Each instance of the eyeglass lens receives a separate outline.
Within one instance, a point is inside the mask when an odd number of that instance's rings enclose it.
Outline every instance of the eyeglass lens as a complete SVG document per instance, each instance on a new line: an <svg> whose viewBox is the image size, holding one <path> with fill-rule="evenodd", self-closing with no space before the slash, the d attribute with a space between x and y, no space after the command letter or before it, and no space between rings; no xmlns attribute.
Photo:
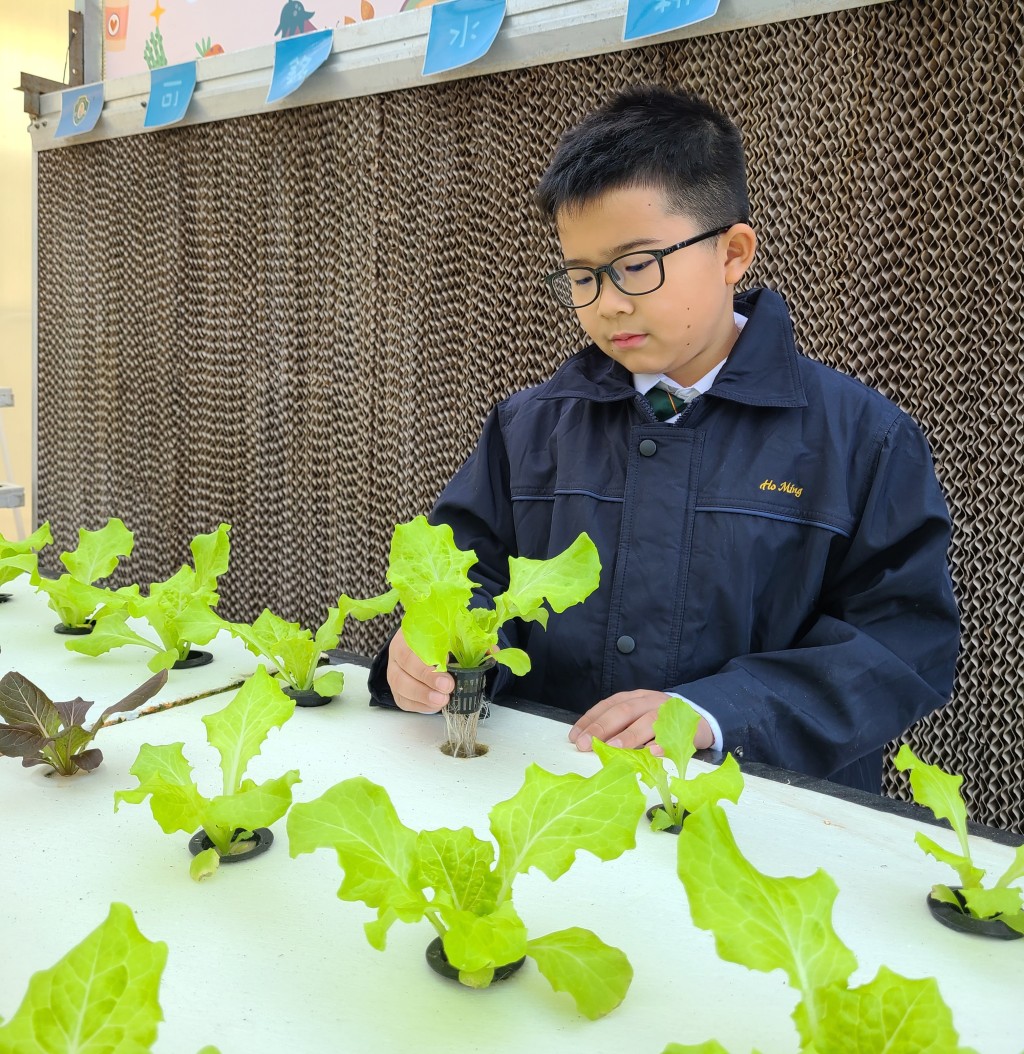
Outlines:
<svg viewBox="0 0 1024 1054"><path fill-rule="evenodd" d="M601 270L606 272L618 289L629 295L641 295L655 290L663 283L663 274L659 258L648 252L634 252L619 257ZM572 267L558 272L552 277L551 284L556 296L564 305L574 307L586 306L596 300L599 292L597 272L592 268Z"/></svg>

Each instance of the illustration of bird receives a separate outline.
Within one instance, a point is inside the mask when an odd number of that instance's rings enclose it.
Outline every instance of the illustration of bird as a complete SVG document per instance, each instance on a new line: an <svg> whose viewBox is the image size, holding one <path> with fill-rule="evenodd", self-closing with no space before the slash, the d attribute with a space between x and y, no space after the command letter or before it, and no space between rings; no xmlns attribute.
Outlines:
<svg viewBox="0 0 1024 1054"><path fill-rule="evenodd" d="M315 31L316 27L310 20L316 12L305 10L303 3L298 0L288 0L281 11L279 25L275 31L274 36L280 35L285 38L307 32Z"/></svg>

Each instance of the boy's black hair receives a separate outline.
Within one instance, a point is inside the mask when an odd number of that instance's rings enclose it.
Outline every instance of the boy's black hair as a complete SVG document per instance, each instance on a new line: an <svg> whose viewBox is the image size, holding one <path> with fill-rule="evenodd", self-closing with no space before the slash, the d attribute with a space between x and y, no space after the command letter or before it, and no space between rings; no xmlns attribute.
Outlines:
<svg viewBox="0 0 1024 1054"><path fill-rule="evenodd" d="M563 134L537 189L536 200L543 213L552 220L562 211L574 212L610 190L637 187L663 188L671 211L694 217L704 228L749 221L745 158L740 134L733 122L700 97L654 85L638 85L620 92Z"/></svg>

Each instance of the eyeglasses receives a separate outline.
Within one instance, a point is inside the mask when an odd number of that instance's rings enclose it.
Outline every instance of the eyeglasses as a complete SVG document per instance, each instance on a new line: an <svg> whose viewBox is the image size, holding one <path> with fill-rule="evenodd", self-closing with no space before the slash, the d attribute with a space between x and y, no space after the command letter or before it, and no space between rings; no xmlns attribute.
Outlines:
<svg viewBox="0 0 1024 1054"><path fill-rule="evenodd" d="M601 292L602 275L606 274L618 290L627 295L638 296L653 292L662 286L665 280L663 257L679 250L724 233L733 225L727 225L698 235L663 249L630 252L616 258L608 264L597 267L576 266L559 269L546 276L546 281L556 299L564 306L574 308L586 307L598 300Z"/></svg>

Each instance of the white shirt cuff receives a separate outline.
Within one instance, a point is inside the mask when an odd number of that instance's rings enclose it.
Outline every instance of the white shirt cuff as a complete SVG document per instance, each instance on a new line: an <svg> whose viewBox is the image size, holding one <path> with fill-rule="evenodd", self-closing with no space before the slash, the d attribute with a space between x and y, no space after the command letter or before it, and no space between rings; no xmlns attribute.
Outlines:
<svg viewBox="0 0 1024 1054"><path fill-rule="evenodd" d="M714 716L691 700L675 692L666 692L670 695L680 699L687 703L697 714L707 722L713 733L713 742L710 748L720 752L723 750L723 735L719 724Z"/></svg>

